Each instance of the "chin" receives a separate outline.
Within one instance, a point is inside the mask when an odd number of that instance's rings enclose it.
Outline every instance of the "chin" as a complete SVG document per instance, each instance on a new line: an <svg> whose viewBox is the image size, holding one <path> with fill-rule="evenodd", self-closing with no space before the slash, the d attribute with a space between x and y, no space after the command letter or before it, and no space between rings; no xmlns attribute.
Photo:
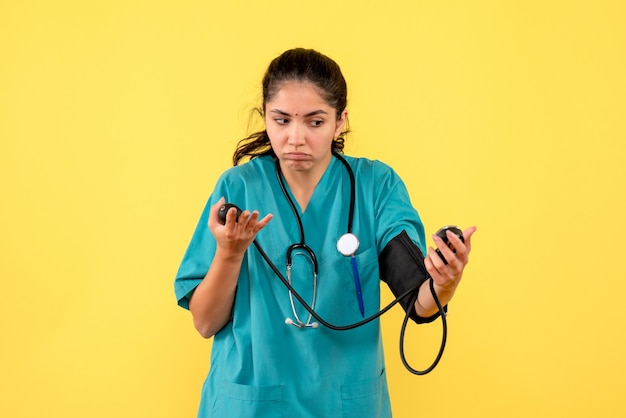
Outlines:
<svg viewBox="0 0 626 418"><path fill-rule="evenodd" d="M289 160L285 162L285 167L293 171L306 171L310 169L313 165L311 162L305 161L297 161Z"/></svg>

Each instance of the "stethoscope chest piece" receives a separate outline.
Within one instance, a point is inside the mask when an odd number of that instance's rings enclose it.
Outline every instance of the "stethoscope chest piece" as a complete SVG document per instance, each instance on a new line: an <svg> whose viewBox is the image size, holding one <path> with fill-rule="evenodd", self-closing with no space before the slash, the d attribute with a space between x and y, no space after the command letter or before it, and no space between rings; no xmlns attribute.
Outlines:
<svg viewBox="0 0 626 418"><path fill-rule="evenodd" d="M342 255L347 256L351 256L355 254L359 247L359 241L355 234L349 233L345 233L347 234L342 235L337 242L337 249Z"/></svg>

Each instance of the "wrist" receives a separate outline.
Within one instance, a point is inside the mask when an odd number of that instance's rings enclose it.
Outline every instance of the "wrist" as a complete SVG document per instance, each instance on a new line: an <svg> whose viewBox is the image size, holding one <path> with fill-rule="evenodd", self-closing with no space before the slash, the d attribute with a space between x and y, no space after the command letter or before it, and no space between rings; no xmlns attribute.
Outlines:
<svg viewBox="0 0 626 418"><path fill-rule="evenodd" d="M438 298L442 301L449 301L453 296L458 286L458 282L454 281L448 282L442 285L438 284L433 279L433 288Z"/></svg>
<svg viewBox="0 0 626 418"><path fill-rule="evenodd" d="M220 260L218 261L225 263L241 264L246 251L241 252L234 250L225 248L218 246L215 253L214 257L214 261Z"/></svg>

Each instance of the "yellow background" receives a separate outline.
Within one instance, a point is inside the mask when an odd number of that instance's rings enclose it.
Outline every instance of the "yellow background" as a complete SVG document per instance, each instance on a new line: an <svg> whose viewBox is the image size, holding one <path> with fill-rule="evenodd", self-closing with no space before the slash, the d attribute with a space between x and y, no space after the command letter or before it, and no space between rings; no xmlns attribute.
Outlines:
<svg viewBox="0 0 626 418"><path fill-rule="evenodd" d="M201 385L207 371L210 342L196 335L188 313L176 306L171 282L201 210L219 174L228 167L236 141L246 133L250 109L258 103L260 78L271 58L294 46L314 47L339 61L348 81L351 133L346 150L348 154L379 159L391 164L405 180L430 234L443 224L478 225L470 267L451 307L449 345L439 368L424 378L404 371L396 348L401 316L398 307L383 319L390 386L395 416L481 417L626 416L625 268L626 7L622 1L300 1L3 1L0 9L0 417L195 417ZM440 324L409 329L409 360L416 368L428 365L439 344Z"/></svg>

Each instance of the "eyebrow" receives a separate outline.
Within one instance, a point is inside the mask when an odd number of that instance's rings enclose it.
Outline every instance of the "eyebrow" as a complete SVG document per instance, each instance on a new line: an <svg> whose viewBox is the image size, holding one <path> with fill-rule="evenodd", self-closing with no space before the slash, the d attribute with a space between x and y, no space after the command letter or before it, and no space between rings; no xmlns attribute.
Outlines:
<svg viewBox="0 0 626 418"><path fill-rule="evenodd" d="M303 116L305 117L309 117L314 116L320 114L328 115L329 114L325 111L321 109L320 109L308 113ZM283 111L279 109L272 109L271 108L270 113L275 113L284 116L293 116L287 112Z"/></svg>

